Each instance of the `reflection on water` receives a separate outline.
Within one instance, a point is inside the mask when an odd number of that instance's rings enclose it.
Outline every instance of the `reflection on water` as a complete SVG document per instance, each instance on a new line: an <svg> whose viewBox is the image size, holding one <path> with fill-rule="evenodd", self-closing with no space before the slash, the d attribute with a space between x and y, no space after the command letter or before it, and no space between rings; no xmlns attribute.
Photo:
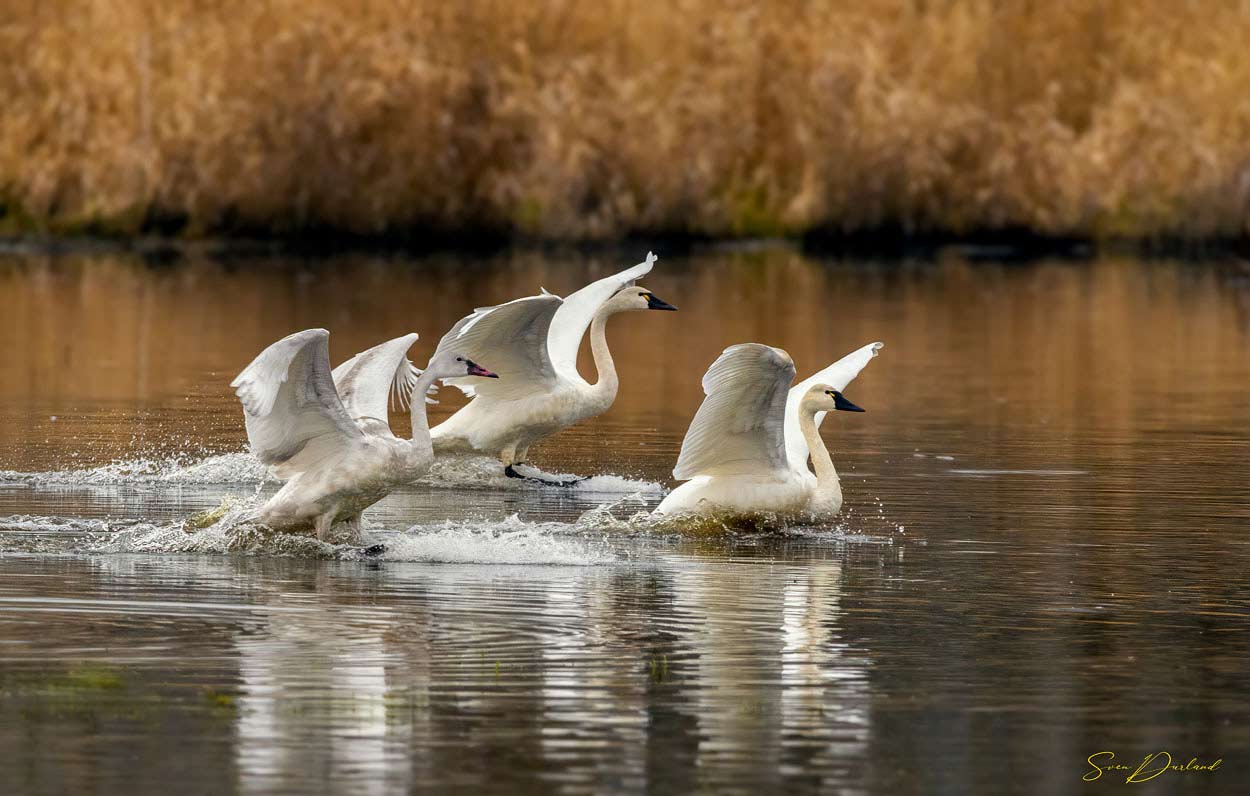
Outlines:
<svg viewBox="0 0 1250 796"><path fill-rule="evenodd" d="M266 602L262 622L236 633L240 676L237 758L242 793L272 793L291 781L310 776L320 781L360 783L371 793L394 792L396 786L405 791L411 782L402 769L386 766L387 759L402 751L411 734L411 726L402 719L392 721L391 711L403 707L407 696L389 683L384 633L395 624L387 609L336 605L327 610L315 610L302 595L273 594ZM317 694L320 698L298 699L299 694ZM401 672L400 682L409 682L408 672Z"/></svg>
<svg viewBox="0 0 1250 796"><path fill-rule="evenodd" d="M171 781L192 793L409 792L453 788L500 792L1069 792L1079 784L1089 754L1106 749L1129 761L1161 748L1179 757L1226 758L1218 772L1162 777L1145 792L1241 792L1250 782L1250 703L1244 686L1249 631L1250 272L1236 264L1106 261L1039 264L818 262L775 250L663 258L648 285L683 308L677 316L616 318L608 330L623 382L611 412L534 450L545 466L607 476L589 490L539 490L460 463L381 502L365 520L395 551L387 561L320 560L303 548L243 547L205 536L193 545L176 523L192 512L261 498L272 487L240 451L245 437L227 382L265 344L299 327L327 326L336 360L409 329L421 332L419 360L463 310L547 287L561 292L632 260L516 254L485 261L348 257L313 264L195 260L155 268L113 255L8 258L0 263L5 359L0 376L0 734L0 793L166 792ZM847 392L869 412L826 429L849 501L839 526L799 529L784 535L681 538L627 519L659 501L707 365L725 345L752 339L788 348L804 374L873 338L888 346ZM433 414L451 412L461 399L447 390Z"/></svg>

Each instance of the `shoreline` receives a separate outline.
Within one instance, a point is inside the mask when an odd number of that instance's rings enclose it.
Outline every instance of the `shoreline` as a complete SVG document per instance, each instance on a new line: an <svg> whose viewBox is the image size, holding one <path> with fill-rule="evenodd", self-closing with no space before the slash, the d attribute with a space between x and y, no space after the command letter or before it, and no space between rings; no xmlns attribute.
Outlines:
<svg viewBox="0 0 1250 796"><path fill-rule="evenodd" d="M658 232L592 240L549 238L506 234L490 230L460 233L418 233L358 235L316 230L303 235L178 237L153 234L132 237L88 234L0 235L0 255L66 256L84 254L128 253L159 264L195 256L221 260L274 257L315 260L350 254L409 256L448 253L488 256L514 251L528 251L594 254L624 254L646 249L674 255L716 251L737 253L788 248L812 257L894 260L926 260L952 253L971 261L1090 260L1107 256L1189 260L1250 258L1250 236L1199 238L1164 236L1141 238L1045 235L1028 230L987 230L962 234L936 232L906 233L894 228L846 233L817 230L794 236L722 237Z"/></svg>

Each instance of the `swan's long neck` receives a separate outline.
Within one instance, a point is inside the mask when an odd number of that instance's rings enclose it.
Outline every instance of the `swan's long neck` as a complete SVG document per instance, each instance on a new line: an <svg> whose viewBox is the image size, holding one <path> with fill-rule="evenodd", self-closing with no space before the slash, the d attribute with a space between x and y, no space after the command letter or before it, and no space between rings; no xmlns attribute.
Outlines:
<svg viewBox="0 0 1250 796"><path fill-rule="evenodd" d="M597 381L592 388L593 394L606 407L614 401L619 387L619 382L613 359L607 344L605 327L607 319L613 312L605 305L593 317L590 333L592 352L597 371Z"/></svg>
<svg viewBox="0 0 1250 796"><path fill-rule="evenodd" d="M410 400L410 407L412 434L411 441L415 450L427 452L432 455L432 445L428 421L427 408L425 399L428 391L438 377L432 370L426 369L417 379L411 393Z"/></svg>
<svg viewBox="0 0 1250 796"><path fill-rule="evenodd" d="M835 502L839 507L842 501L842 494L839 478L827 448L815 423L815 412L800 406L800 428L809 449L813 468L817 479L817 490L823 500Z"/></svg>

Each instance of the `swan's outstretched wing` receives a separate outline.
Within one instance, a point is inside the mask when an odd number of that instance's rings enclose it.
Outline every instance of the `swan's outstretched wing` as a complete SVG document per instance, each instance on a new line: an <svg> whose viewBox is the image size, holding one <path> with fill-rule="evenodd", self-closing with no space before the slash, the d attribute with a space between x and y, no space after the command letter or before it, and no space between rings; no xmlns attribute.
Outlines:
<svg viewBox="0 0 1250 796"><path fill-rule="evenodd" d="M268 347L231 383L243 405L249 443L254 454L283 478L305 469L317 460L341 450L363 436L344 408L333 383L328 354L328 330L311 329L290 335Z"/></svg>
<svg viewBox="0 0 1250 796"><path fill-rule="evenodd" d="M519 299L493 307L480 308L458 322L439 342L436 353L450 351L484 365L499 374L499 379L446 379L445 383L456 386L468 395L479 395L508 400L549 390L555 384L556 374L548 354L547 343L549 328L562 300L558 296L543 294Z"/></svg>
<svg viewBox="0 0 1250 796"><path fill-rule="evenodd" d="M415 332L377 345L356 355L332 370L333 381L345 410L351 418L376 418L384 423L388 421L388 394L400 407L407 408L413 386L421 372L407 359L406 354L419 337Z"/></svg>
<svg viewBox="0 0 1250 796"><path fill-rule="evenodd" d="M806 470L809 450L800 430L797 409L803 395L815 384L826 384L842 392L884 345L880 342L873 342L849 354L790 389L785 412L785 437L787 457L792 468ZM820 427L826 413L818 412L815 416L816 428Z"/></svg>
<svg viewBox="0 0 1250 796"><path fill-rule="evenodd" d="M565 298L551 322L548 344L550 359L559 377L576 381L580 379L576 365L581 341L595 314L601 306L620 290L650 272L657 257L649 251L645 261L617 274L595 281Z"/></svg>
<svg viewBox="0 0 1250 796"><path fill-rule="evenodd" d="M766 475L787 467L784 436L786 390L795 376L795 367L789 355L783 350L759 344L750 343L728 347L704 375L702 384L706 396L695 416L685 437L673 476L679 480L687 480L698 475Z"/></svg>

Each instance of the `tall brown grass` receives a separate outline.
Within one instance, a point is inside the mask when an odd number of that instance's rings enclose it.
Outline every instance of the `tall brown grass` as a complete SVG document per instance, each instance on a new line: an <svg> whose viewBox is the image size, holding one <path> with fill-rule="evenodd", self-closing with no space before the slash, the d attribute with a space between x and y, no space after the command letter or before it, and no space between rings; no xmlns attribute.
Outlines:
<svg viewBox="0 0 1250 796"><path fill-rule="evenodd" d="M1247 232L1250 186L1250 3L1233 0L855 0L747 2L732 0L511 0L6 0L0 14L0 227L134 231L156 227L193 235L238 232L287 233L315 227L365 234L417 229L468 231L490 228L560 238L600 238L626 233L773 234L821 228L850 232L887 226L946 233L1021 226L1044 234L1238 236Z"/></svg>

